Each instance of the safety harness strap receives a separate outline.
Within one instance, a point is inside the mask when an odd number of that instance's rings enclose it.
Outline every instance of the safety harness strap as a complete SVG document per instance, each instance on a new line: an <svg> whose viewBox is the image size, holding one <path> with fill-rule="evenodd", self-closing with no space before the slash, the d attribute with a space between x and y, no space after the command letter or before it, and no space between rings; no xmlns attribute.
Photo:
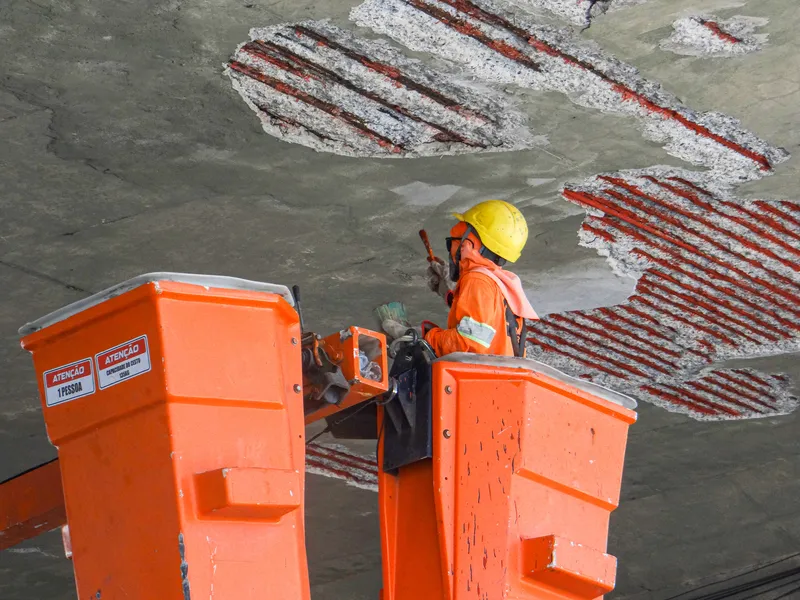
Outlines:
<svg viewBox="0 0 800 600"><path fill-rule="evenodd" d="M507 325L507 333L510 338L515 357L524 357L525 353L527 338L527 324L523 318L522 330L518 335L517 330L517 317L511 309L507 301L504 300L505 310L505 317Z"/></svg>

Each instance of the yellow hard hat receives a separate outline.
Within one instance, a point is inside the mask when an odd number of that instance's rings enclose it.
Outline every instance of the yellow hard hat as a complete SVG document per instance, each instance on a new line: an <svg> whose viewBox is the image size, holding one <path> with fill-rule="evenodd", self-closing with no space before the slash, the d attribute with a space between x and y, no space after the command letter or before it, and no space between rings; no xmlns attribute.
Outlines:
<svg viewBox="0 0 800 600"><path fill-rule="evenodd" d="M507 202L499 200L487 200L476 205L462 214L454 213L454 217L471 225L478 234L484 246L502 258L512 263L517 261L528 239L528 230L526 221L519 209Z"/></svg>

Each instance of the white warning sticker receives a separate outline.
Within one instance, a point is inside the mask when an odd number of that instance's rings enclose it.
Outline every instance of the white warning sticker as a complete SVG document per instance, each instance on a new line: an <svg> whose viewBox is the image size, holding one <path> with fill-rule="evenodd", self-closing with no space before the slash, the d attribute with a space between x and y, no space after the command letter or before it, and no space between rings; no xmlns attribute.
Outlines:
<svg viewBox="0 0 800 600"><path fill-rule="evenodd" d="M72 400L95 393L95 384L91 357L44 372L44 381L46 405L50 407Z"/></svg>
<svg viewBox="0 0 800 600"><path fill-rule="evenodd" d="M151 366L147 336L141 336L98 354L95 357L97 367L99 386L101 390L126 380L150 371Z"/></svg>

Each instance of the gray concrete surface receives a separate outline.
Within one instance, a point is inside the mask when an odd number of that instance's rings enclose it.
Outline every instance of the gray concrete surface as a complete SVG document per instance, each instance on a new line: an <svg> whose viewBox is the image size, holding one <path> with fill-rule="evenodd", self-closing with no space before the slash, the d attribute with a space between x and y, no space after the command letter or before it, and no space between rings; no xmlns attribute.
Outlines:
<svg viewBox="0 0 800 600"><path fill-rule="evenodd" d="M0 5L0 445L0 481L55 454L45 438L30 358L19 348L15 329L26 321L133 275L154 270L218 273L303 286L309 327L325 332L349 323L372 324L371 309L380 302L402 298L416 317L443 317L442 309L423 287L424 258L415 233L423 225L439 240L447 229L449 212L490 196L519 201L531 226L531 241L518 270L543 312L618 303L631 291L633 282L615 278L600 257L576 244L582 213L557 195L562 183L603 171L681 163L642 138L632 122L582 109L553 94L517 92L537 133L549 135L549 147L523 152L409 160L351 159L318 153L267 137L222 74L221 66L251 28L301 18L330 17L343 26L352 1L148 0L110 3L97 0L7 0ZM749 573L800 551L800 448L796 416L742 422L700 423L644 404L630 438L621 507L612 519L610 552L619 557L619 583L614 600L667 599L701 586ZM662 83L693 107L727 111L764 139L800 155L799 11L791 0L730 3L716 0L655 0L599 19L586 34ZM309 559L315 600L376 598L380 583L376 495L332 480L309 477ZM657 48L679 14L693 6L725 16L738 13L769 18L770 43L763 51L735 59L676 57ZM61 557L60 537L50 534L0 556L0 599L73 599L70 563ZM772 176L739 190L744 197L797 198L798 160L793 158ZM410 203L408 195L421 185L432 187L429 203ZM799 375L796 357L780 357L781 369ZM701 590L679 598L701 598Z"/></svg>

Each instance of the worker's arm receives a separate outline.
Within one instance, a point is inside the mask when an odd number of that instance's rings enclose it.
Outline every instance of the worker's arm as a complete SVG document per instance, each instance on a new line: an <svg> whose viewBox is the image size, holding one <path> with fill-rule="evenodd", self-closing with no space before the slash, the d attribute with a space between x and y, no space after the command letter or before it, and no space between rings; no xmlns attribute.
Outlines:
<svg viewBox="0 0 800 600"><path fill-rule="evenodd" d="M451 313L455 311L455 327L451 329L432 328L424 337L439 357L456 352L465 352L487 354L496 335L506 335L505 329L504 306L501 294L496 284L484 275L477 273L466 273L459 284L460 288L458 296L451 308Z"/></svg>

